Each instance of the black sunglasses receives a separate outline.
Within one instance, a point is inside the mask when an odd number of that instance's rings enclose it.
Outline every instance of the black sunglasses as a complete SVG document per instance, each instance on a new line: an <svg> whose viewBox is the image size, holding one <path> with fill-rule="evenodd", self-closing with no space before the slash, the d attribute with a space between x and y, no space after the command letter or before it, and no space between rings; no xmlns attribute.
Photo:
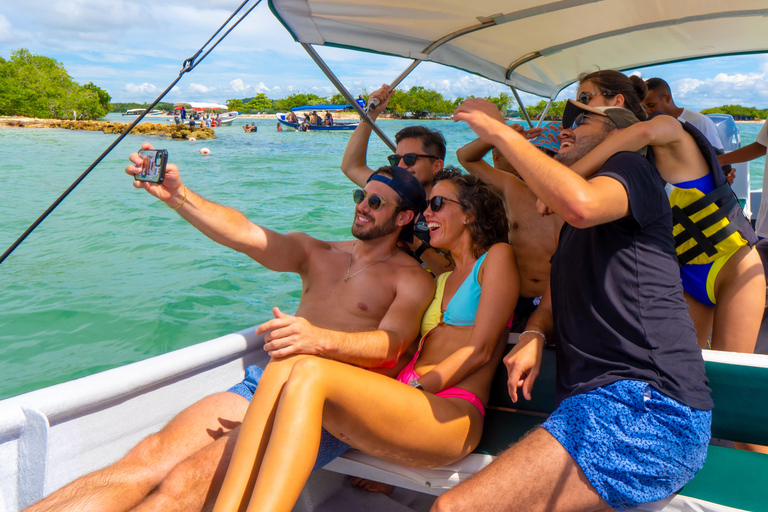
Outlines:
<svg viewBox="0 0 768 512"><path fill-rule="evenodd" d="M388 156L387 158L391 166L398 166L401 160L402 159L406 166L410 167L414 165L418 158L425 158L438 159L438 157L433 155L410 153L403 155L393 154Z"/></svg>
<svg viewBox="0 0 768 512"><path fill-rule="evenodd" d="M600 95L607 97L612 97L616 95L615 93L607 93L599 92L593 93L584 91L578 95L578 102L584 104L588 104L590 99L595 96Z"/></svg>
<svg viewBox="0 0 768 512"><path fill-rule="evenodd" d="M619 128L613 121L606 117L610 122L603 121L603 120L599 118L603 116L596 116L588 115L582 112L575 118L573 123L570 129L575 129L582 125L585 119L591 119L607 125L612 127Z"/></svg>
<svg viewBox="0 0 768 512"><path fill-rule="evenodd" d="M438 212L446 201L455 203L461 206L463 205L458 201L454 200L441 196L435 196L428 200L428 207L434 212Z"/></svg>
<svg viewBox="0 0 768 512"><path fill-rule="evenodd" d="M392 205L396 206L395 204L386 201L377 194L369 194L361 189L357 189L353 191L353 199L356 204L360 204L364 201L367 196L368 200L368 204L371 210L375 211L379 210L382 206L387 205Z"/></svg>

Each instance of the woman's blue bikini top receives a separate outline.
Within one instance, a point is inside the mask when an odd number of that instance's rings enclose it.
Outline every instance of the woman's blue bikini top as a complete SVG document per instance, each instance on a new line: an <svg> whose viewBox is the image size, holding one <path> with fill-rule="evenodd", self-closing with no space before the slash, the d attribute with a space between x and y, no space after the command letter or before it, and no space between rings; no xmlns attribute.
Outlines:
<svg viewBox="0 0 768 512"><path fill-rule="evenodd" d="M473 325L479 305L481 290L477 277L480 268L487 252L478 259L470 273L455 293L442 315L442 321L447 324L458 326L466 326ZM446 280L453 272L446 272L437 278L435 297L425 313L422 322L421 335L425 335L440 322L442 300Z"/></svg>

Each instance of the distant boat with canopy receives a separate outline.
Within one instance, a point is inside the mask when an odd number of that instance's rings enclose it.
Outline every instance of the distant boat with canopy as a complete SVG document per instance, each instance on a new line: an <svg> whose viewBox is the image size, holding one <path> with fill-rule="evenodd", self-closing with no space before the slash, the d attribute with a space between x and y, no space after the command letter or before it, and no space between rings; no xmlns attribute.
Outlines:
<svg viewBox="0 0 768 512"><path fill-rule="evenodd" d="M174 110L177 111L184 109L198 113L202 115L208 114L213 118L218 115L221 122L221 126L230 126L234 120L238 117L239 112L235 111L229 112L227 106L223 104L199 102L179 102L174 104Z"/></svg>
<svg viewBox="0 0 768 512"><path fill-rule="evenodd" d="M349 103L342 105L312 105L293 107L289 113L279 113L275 114L278 121L284 125L299 130L304 121L303 116L296 113L314 112L319 113L328 113L342 111L353 108ZM339 121L333 119L329 119L330 123L326 125L326 117L317 113L320 123L309 123L307 127L308 131L339 131L354 130L359 124L359 120Z"/></svg>

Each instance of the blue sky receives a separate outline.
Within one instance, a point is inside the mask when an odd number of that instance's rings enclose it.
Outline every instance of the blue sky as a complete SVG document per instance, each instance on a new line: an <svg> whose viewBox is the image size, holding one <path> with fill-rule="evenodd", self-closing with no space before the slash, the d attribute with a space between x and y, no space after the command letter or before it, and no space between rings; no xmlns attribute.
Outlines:
<svg viewBox="0 0 768 512"><path fill-rule="evenodd" d="M7 59L13 50L20 48L61 61L74 79L81 83L92 82L108 90L115 101L151 101L177 77L183 60L194 53L239 4L240 0L28 0L19 3L7 0L0 15L0 56ZM185 77L166 97L166 101L219 101L252 96L261 91L274 99L296 92L311 92L325 97L335 93L335 89L263 3L197 68ZM660 76L670 82L677 105L698 109L729 103L768 108L768 54L721 58L641 69L642 77ZM408 64L407 60L335 49L318 48L319 52L353 94L374 89L397 76ZM462 71L423 63L406 80L402 86L422 85L439 91L448 97L497 95L510 89ZM570 87L561 94L561 98L574 95ZM525 95L524 102L539 101L536 97Z"/></svg>

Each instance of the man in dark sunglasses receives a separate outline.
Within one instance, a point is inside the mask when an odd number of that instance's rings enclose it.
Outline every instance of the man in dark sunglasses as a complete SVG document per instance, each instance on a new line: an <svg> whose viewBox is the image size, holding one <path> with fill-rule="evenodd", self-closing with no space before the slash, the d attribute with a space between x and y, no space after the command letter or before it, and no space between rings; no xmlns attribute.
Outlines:
<svg viewBox="0 0 768 512"><path fill-rule="evenodd" d="M443 168L446 151L446 144L442 135L437 131L431 130L423 126L409 126L399 131L395 136L396 150L394 154L388 156L389 165L405 168L417 178L429 197L434 175ZM373 172L367 163L367 147L372 129L368 124L361 122L349 139L343 158L341 169L350 180L362 187ZM392 92L388 85L384 85L379 89L373 92L369 99L377 98L380 104L368 114L375 121L381 113L385 110Z"/></svg>
<svg viewBox="0 0 768 512"><path fill-rule="evenodd" d="M409 126L401 130L395 135L396 151L387 157L390 165L404 168L415 176L424 188L428 198L432 186L434 175L443 168L446 151L446 142L441 133L423 126ZM358 186L363 187L374 170L367 164L367 149L372 129L367 123L361 122L350 137L342 160L341 169L348 178ZM403 237L400 244L428 268L436 273L440 273L452 267L450 260L429 245L429 231L422 215L417 221L412 237ZM385 110L392 92L388 85L384 85L370 95L369 102L374 98L379 99L379 105L368 114L374 121Z"/></svg>
<svg viewBox="0 0 768 512"><path fill-rule="evenodd" d="M565 220L553 258L548 289L512 351L503 359L509 372L508 385L512 402L518 402L518 387L530 401L546 341L555 339L557 356L556 409L540 427L529 433L478 474L439 497L435 510L540 510L543 502L563 510L625 510L664 498L682 488L704 464L710 435L712 401L705 374L703 358L683 295L671 227L672 213L662 179L651 160L634 151L620 151L612 155L588 182L568 167L615 132L639 122L629 109L614 107L593 107L569 100L564 111L560 150L555 160L541 153L506 124L493 103L474 98L461 105L454 114L454 121L464 121L487 143L497 147L514 166L534 194ZM573 123L582 113L581 123Z"/></svg>
<svg viewBox="0 0 768 512"><path fill-rule="evenodd" d="M301 354L319 354L395 377L413 353L406 350L418 336L421 319L434 294L434 280L413 259L399 251L397 241L402 229L410 225L426 199L422 186L404 169L383 167L371 176L355 209L353 228L354 241L321 241L303 233L280 234L251 222L236 210L207 201L183 185L176 165L168 164L165 182L148 186L135 182L217 243L241 252L273 271L297 273L301 278L301 300L293 316L273 308L274 318L246 335L251 349L248 359L256 363L246 369L245 380L226 391L206 397L185 409L158 433L149 436L113 465L76 480L30 508L29 512L132 509L138 505L154 510L186 512L210 508L220 488L242 420L269 359ZM321 467L346 450L349 446L323 431L316 467ZM142 160L134 153L127 169L132 178Z"/></svg>

